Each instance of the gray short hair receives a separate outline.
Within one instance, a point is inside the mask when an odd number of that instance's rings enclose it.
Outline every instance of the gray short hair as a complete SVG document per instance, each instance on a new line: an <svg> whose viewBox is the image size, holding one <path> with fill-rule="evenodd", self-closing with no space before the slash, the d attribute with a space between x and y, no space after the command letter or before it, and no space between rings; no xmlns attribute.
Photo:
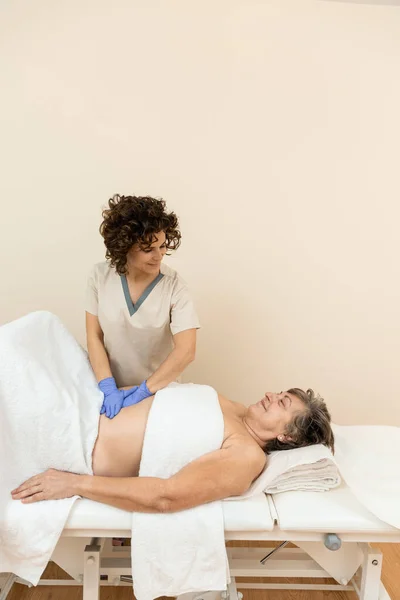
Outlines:
<svg viewBox="0 0 400 600"><path fill-rule="evenodd" d="M292 394L299 398L305 405L305 410L296 415L289 424L285 433L290 439L281 442L277 438L268 442L265 447L265 451L268 453L279 450L284 450L318 444L322 444L328 447L334 453L334 436L331 426L331 416L323 399L319 394L315 394L311 388L306 391L299 388L288 389L288 393Z"/></svg>

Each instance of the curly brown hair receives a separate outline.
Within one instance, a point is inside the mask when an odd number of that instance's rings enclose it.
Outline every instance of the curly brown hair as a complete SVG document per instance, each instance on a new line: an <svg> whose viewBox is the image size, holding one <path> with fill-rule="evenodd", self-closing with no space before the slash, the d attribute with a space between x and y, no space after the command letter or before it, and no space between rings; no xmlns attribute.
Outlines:
<svg viewBox="0 0 400 600"><path fill-rule="evenodd" d="M168 250L174 250L179 247L181 240L178 218L174 212L166 212L166 201L148 196L121 196L116 194L108 202L108 208L102 211L103 220L99 229L106 247L106 257L120 276L127 273L127 254L134 244L138 244L142 250L148 249L156 239L156 234L162 231L166 234L166 246Z"/></svg>
<svg viewBox="0 0 400 600"><path fill-rule="evenodd" d="M281 442L277 439L271 440L266 445L265 450L267 453L279 450L284 450L318 444L322 444L328 447L334 454L334 436L331 426L331 416L325 403L322 397L314 393L313 389L308 389L307 392L299 388L292 388L287 391L299 398L305 405L306 409L299 414L297 414L287 428L286 434L290 439Z"/></svg>

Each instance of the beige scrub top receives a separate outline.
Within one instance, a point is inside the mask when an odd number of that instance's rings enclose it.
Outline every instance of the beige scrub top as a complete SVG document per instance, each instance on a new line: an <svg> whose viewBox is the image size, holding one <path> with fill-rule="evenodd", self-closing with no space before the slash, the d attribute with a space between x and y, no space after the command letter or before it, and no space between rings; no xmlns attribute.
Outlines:
<svg viewBox="0 0 400 600"><path fill-rule="evenodd" d="M134 306L132 302L125 276L120 276L106 261L95 265L89 276L86 303L86 311L97 316L104 335L104 344L109 357L111 370L118 387L138 385L156 371L173 349L173 335L188 329L201 327L186 284L176 271L164 264L161 265L160 273L144 292Z"/></svg>

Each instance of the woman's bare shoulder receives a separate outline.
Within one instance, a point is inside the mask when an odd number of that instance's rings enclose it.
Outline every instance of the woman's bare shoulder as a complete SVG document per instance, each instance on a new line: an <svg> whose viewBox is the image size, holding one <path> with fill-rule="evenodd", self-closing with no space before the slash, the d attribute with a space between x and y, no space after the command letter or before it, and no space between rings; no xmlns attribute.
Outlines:
<svg viewBox="0 0 400 600"><path fill-rule="evenodd" d="M247 455L252 457L256 461L265 465L266 456L264 451L250 434L244 425L243 418L247 410L245 406L239 403L234 402L226 398L219 394L218 396L224 419L224 440L221 448L230 448L237 447L245 451Z"/></svg>

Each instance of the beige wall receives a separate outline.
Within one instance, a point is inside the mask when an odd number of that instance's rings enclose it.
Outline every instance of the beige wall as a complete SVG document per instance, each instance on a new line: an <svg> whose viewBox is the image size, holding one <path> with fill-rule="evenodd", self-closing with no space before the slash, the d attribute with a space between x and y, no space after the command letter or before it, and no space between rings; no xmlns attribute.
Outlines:
<svg viewBox="0 0 400 600"><path fill-rule="evenodd" d="M184 239L180 251L169 261L191 284L203 325L196 360L186 378L211 384L231 398L250 403L267 389L279 390L294 385L315 387L325 396L338 423L379 423L400 425L399 369L400 355L399 199L400 81L400 7L324 1L207 0L203 2L171 1L13 1L2 6L0 25L2 174L0 180L2 214L0 249L2 276L0 299L1 323L42 307L57 312L80 341L84 341L83 302L86 274L92 263L103 259L103 247L98 231L101 207L114 192L161 195L180 216Z"/></svg>

